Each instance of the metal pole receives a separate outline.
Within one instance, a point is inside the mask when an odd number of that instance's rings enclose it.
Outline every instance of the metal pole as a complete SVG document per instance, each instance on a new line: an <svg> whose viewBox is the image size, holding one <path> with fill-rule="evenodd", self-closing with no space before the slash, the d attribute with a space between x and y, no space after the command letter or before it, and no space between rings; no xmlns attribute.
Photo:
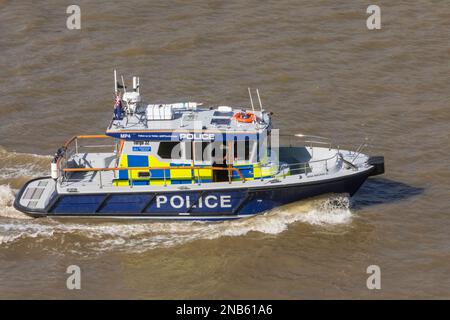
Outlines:
<svg viewBox="0 0 450 320"><path fill-rule="evenodd" d="M252 110L254 113L254 106L252 97L251 92L249 87L248 90L248 91L251 103Z"/></svg>
<svg viewBox="0 0 450 320"><path fill-rule="evenodd" d="M114 87L115 95L117 96L118 89L117 86L117 73L115 68L114 70Z"/></svg>
<svg viewBox="0 0 450 320"><path fill-rule="evenodd" d="M121 75L122 84L124 92L126 93L126 89L124 81L123 75Z"/></svg>
<svg viewBox="0 0 450 320"><path fill-rule="evenodd" d="M259 91L260 90L256 89L257 95L259 102L261 113L263 112L262 104L261 101L259 93Z"/></svg>

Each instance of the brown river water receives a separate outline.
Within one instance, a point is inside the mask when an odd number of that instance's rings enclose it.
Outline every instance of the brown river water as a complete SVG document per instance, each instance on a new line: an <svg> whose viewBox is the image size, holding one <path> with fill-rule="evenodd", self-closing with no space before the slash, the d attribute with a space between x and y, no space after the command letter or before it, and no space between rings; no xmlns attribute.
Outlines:
<svg viewBox="0 0 450 320"><path fill-rule="evenodd" d="M366 23L368 1L311 1L124 1L78 1L81 8L81 30L67 30L66 25L68 1L0 1L0 298L121 298L174 299L250 298L287 299L320 298L450 298L450 86L450 2L442 0L395 1L377 0L381 10L382 30L367 30ZM128 222L77 220L30 219L12 208L13 195L27 179L49 173L50 155L72 135L103 133L112 115L113 68L125 75L140 75L143 97L152 102L198 101L214 105L248 105L247 87L259 88L264 107L275 113L273 123L285 133L321 134L355 147L365 140L370 144L367 153L386 156L386 175L371 178L353 198L331 195L299 202L250 219L219 223ZM70 264L81 267L81 290L68 290L66 269ZM369 290L366 285L368 265L378 265L381 271L381 290Z"/></svg>

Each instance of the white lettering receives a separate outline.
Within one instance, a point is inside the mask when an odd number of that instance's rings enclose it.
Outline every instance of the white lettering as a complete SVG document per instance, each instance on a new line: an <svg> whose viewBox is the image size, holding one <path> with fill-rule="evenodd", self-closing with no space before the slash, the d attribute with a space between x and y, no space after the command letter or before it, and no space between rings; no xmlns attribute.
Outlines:
<svg viewBox="0 0 450 320"><path fill-rule="evenodd" d="M204 318L208 317L211 307L201 307L203 306L198 307L194 306L194 307L189 306L185 304L182 305L184 306L177 307L176 315L203 315Z"/></svg>
<svg viewBox="0 0 450 320"><path fill-rule="evenodd" d="M223 208L231 208L231 196L229 195L225 195L227 196L221 196L220 199L220 207Z"/></svg>
<svg viewBox="0 0 450 320"><path fill-rule="evenodd" d="M218 203L217 202L217 197L213 195L210 195L205 198L205 205L209 208L213 208L217 207ZM215 202L211 204L209 201L211 199L213 199Z"/></svg>
<svg viewBox="0 0 450 320"><path fill-rule="evenodd" d="M160 208L161 204L163 204L167 203L167 197L163 196L159 195L161 196L157 196L156 200L157 204L157 208Z"/></svg>
<svg viewBox="0 0 450 320"><path fill-rule="evenodd" d="M215 134L199 133L193 133L195 134L189 133L180 133L179 138L181 140L206 140L210 141L214 140L215 136Z"/></svg>
<svg viewBox="0 0 450 320"><path fill-rule="evenodd" d="M177 195L176 196L172 196L170 199L170 204L172 207L177 209L183 207L184 205L184 200L181 196ZM175 203L175 200L178 200L178 204Z"/></svg>
<svg viewBox="0 0 450 320"><path fill-rule="evenodd" d="M219 207L222 208L232 208L232 202L231 195L223 195L219 196L213 195L208 195L204 198L200 196L198 200L193 206L195 208L201 208L204 206L211 209ZM156 198L156 204L157 208L161 208L162 205L169 203L172 208L179 209L184 207L189 208L191 207L191 200L189 195L184 196L180 195L175 195L168 197L164 195L157 195Z"/></svg>

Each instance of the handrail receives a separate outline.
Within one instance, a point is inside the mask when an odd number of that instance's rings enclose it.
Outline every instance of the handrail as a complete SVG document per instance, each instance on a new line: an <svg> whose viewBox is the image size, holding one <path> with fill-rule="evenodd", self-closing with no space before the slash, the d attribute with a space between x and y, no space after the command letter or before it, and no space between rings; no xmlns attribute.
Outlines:
<svg viewBox="0 0 450 320"><path fill-rule="evenodd" d="M112 137L105 135L78 135L72 137L68 140L67 140L63 146L66 147L67 147L74 141L78 139L97 139L108 138L112 138Z"/></svg>
<svg viewBox="0 0 450 320"><path fill-rule="evenodd" d="M292 163L288 164L291 165L297 165L308 164L320 162L327 161L334 159L334 158L338 157L339 154L337 153L332 156L328 158L313 160L304 162Z"/></svg>
<svg viewBox="0 0 450 320"><path fill-rule="evenodd" d="M81 139L94 139L109 138L113 138L113 137L105 135L97 134L99 135L80 135L76 136L76 138Z"/></svg>
<svg viewBox="0 0 450 320"><path fill-rule="evenodd" d="M210 169L212 170L235 171L240 177L243 182L247 181L241 172L238 168L232 168L226 167L228 168L209 166L202 167L196 166L185 166L183 167L122 167L100 168L64 168L63 171L66 172L87 172L91 171L95 172L102 171L112 171L129 170L131 171L136 170L140 171L147 170L187 170L185 169L192 170L206 170Z"/></svg>
<svg viewBox="0 0 450 320"><path fill-rule="evenodd" d="M345 143L341 143L332 138L314 135L300 134L279 134L279 138L288 138L289 146L294 146L296 142L293 138L301 138L297 141L304 144L301 146L310 147L316 146L320 147L324 145L327 145L329 149L336 149L338 153L343 149L348 150L352 152L356 155L361 152L360 148L364 148L368 146L368 145L365 141L359 145L356 151L352 151L354 146Z"/></svg>
<svg viewBox="0 0 450 320"><path fill-rule="evenodd" d="M289 140L289 145L292 146L292 138L296 138L305 143L305 145L307 144L312 147L314 144L319 145L326 145L331 149L334 144L332 139L330 138L319 136L314 135L294 134L279 134L280 139L281 138L288 138Z"/></svg>
<svg viewBox="0 0 450 320"><path fill-rule="evenodd" d="M79 135L73 136L68 140L66 141L62 147L66 150L65 151L67 150L70 144L79 139L94 139L113 138L111 137L106 135L102 135L98 134L99 135ZM64 154L62 157L58 158L57 163L58 169L61 161L64 157Z"/></svg>
<svg viewBox="0 0 450 320"><path fill-rule="evenodd" d="M100 180L101 178L101 172L108 171L114 171L114 172L122 170L131 171L164 170L164 174L168 170L198 170L214 170L236 172L239 176L241 181L245 183L246 179L238 168L234 167L197 166L169 167L171 166L161 167L122 167L100 168L64 168L64 163L61 167L60 161L64 159L66 162L70 156L64 152L62 156L57 161L58 170L62 173L71 172L100 172ZM321 162L324 163L324 172L328 172L328 161L329 161L339 156L339 147L336 153L331 157L303 162L286 164L290 172L289 176L294 172L304 170L306 171L309 165ZM331 150L332 144L331 139L319 136L301 135L280 135L280 137L284 137L295 138L295 137L308 139L303 141L312 145L327 144ZM92 139L115 138L105 135L81 135L79 136L74 136L65 143L63 147L66 152L68 148L75 140L76 148L78 147L77 142L78 139ZM281 174L282 169L280 165L276 173L271 173L264 178L261 171L261 180L276 177ZM255 167L263 168L269 164L258 163ZM70 180L70 178L62 174L60 178ZM200 175L198 172L198 178L200 181ZM292 145L291 140L288 142ZM231 180L231 175L228 176Z"/></svg>
<svg viewBox="0 0 450 320"><path fill-rule="evenodd" d="M339 157L340 153L336 152L333 156L326 158L308 161L302 162L290 163L286 163L290 170L295 171L301 170L302 168L304 169L308 166L312 164L315 164L323 162L325 165L326 170L328 170L328 167L327 162ZM264 164L260 163L256 165L256 166L260 168L267 166L269 164ZM278 173L277 174L273 174L269 177L275 177Z"/></svg>
<svg viewBox="0 0 450 320"><path fill-rule="evenodd" d="M140 170L138 171L149 170L189 170L214 170L231 171L236 172L239 176L242 182L245 182L246 180L241 171L237 168L227 167L228 168L210 166L206 167L193 166L177 167L123 167L101 168L61 168L61 162L65 157L64 153L57 161L57 168L63 172L90 172L116 171L125 170L129 171L133 171ZM92 139L113 138L106 135L77 135L79 136L74 136L67 140L63 146L65 152L71 144L75 141L75 144L78 139Z"/></svg>

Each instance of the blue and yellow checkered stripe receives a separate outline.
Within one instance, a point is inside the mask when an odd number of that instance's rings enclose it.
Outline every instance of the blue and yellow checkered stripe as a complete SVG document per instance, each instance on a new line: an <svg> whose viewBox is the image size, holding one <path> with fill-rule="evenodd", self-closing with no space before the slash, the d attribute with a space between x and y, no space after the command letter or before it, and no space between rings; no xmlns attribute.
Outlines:
<svg viewBox="0 0 450 320"><path fill-rule="evenodd" d="M213 181L213 170L208 168L192 169L190 168L182 169L182 167L190 167L190 164L179 164L163 162L159 161L155 156L133 155L124 154L120 157L119 168L134 167L148 167L159 168L170 167L171 169L130 170L119 170L118 176L114 181L114 186L127 186L131 184L136 185L157 185L180 184L192 184L201 182L204 183ZM266 167L255 164L249 165L238 165L233 167L239 169L246 180L263 179L272 176L277 173L277 169L274 165ZM232 171L232 181L238 181L241 179L237 171ZM140 176L139 172L149 172L150 176Z"/></svg>
<svg viewBox="0 0 450 320"><path fill-rule="evenodd" d="M259 164L251 164L249 165L236 165L233 167L239 169L244 178L247 180L263 179L275 175L277 172L277 166L262 166ZM237 171L233 171L232 177L233 181L237 181L241 179Z"/></svg>
<svg viewBox="0 0 450 320"><path fill-rule="evenodd" d="M190 168L182 169L182 167L191 167L191 164L178 164L159 161L156 157L151 155L147 156L141 155L132 155L122 154L119 163L119 168L134 167L150 167L157 168L170 167L174 169L161 169L139 170L119 170L118 178L114 182L114 186L126 186L130 185L130 181L134 185L157 185L180 184L191 184L199 182L212 182L212 169L195 169L195 171ZM150 176L147 177L139 176L139 172L149 172Z"/></svg>

